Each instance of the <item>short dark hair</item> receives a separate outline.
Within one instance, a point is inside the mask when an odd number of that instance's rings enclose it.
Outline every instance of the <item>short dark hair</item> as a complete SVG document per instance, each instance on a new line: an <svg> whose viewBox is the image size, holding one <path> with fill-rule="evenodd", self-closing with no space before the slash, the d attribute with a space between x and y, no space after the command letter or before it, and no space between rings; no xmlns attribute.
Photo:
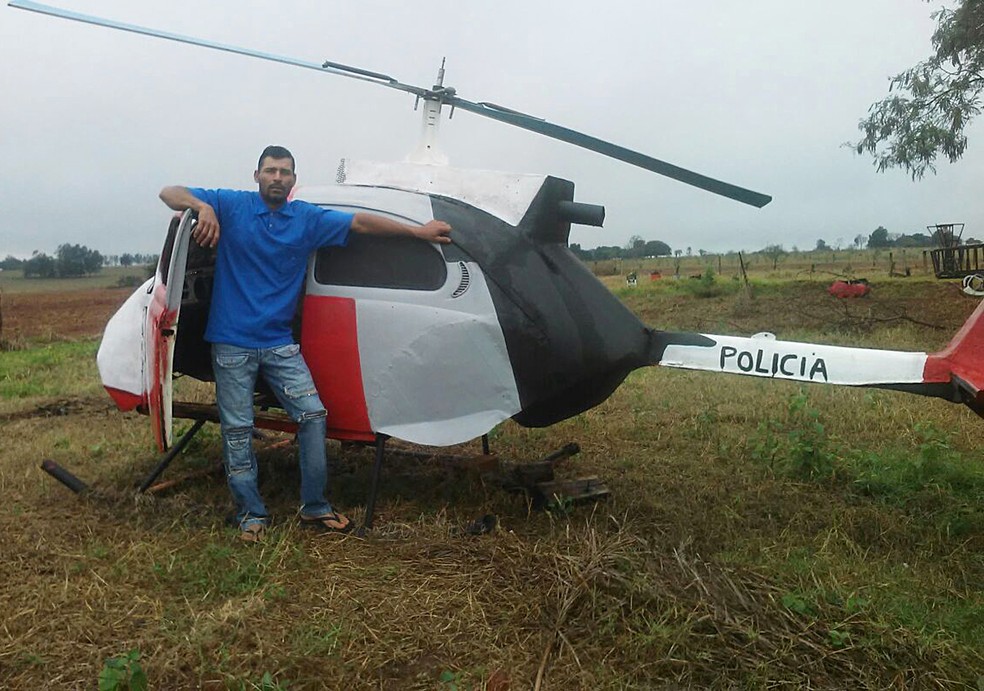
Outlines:
<svg viewBox="0 0 984 691"><path fill-rule="evenodd" d="M257 170L261 170L262 162L267 156L276 159L290 158L291 162L291 168L296 173L296 166L294 158L289 150L282 146L274 145L270 145L265 148L258 159Z"/></svg>

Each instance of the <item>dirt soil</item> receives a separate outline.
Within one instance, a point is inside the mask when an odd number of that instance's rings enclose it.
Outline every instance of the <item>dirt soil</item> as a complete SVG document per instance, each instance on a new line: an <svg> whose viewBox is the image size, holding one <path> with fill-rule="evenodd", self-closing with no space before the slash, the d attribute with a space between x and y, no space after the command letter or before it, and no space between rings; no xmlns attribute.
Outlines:
<svg viewBox="0 0 984 691"><path fill-rule="evenodd" d="M71 292L5 293L0 304L0 339L10 342L64 340L95 337L101 334L108 320L133 291L132 287L91 289Z"/></svg>

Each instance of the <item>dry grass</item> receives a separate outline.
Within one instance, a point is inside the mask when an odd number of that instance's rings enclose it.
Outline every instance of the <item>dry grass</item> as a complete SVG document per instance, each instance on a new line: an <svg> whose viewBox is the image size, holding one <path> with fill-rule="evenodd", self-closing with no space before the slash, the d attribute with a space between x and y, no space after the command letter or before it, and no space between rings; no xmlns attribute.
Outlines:
<svg viewBox="0 0 984 691"><path fill-rule="evenodd" d="M851 479L857 451L889 459L919 456L926 443L915 423L935 425L968 469L980 471L979 419L953 405L890 393L813 387L807 390L809 405L818 410L837 475L806 481L762 460L756 449L766 422L788 431L798 422L787 410L800 389L792 384L651 369L634 373L610 400L585 414L545 430L504 425L492 434L492 448L507 460L534 460L573 440L583 452L563 465L564 475L600 474L615 493L609 502L535 514L521 496L505 494L489 479L413 458L393 459L385 469L375 532L367 538L310 535L295 524L297 470L286 438L274 434L258 443L264 492L278 520L263 546L241 546L222 522L229 505L221 475L207 474L154 497L134 497L132 486L155 462L144 418L112 412L101 393L86 353L66 366L78 379L71 394L5 398L0 409L0 606L0 685L7 689L93 688L106 659L137 648L152 688L260 688L265 673L281 688L505 689L792 688L976 688L984 666L984 532L979 511L960 525L953 508L974 494L942 486L889 498L861 493ZM650 323L678 329L732 319L740 306L742 329L812 332L831 340L943 344L972 306L970 300L904 285L877 291L871 313L897 305L946 327L943 331L913 324L822 325L803 317L802 300L835 314L841 308L795 284L785 293L763 289L750 306L733 297L699 299L649 287L624 299ZM336 464L333 497L359 520L369 481L370 452L331 445ZM219 456L218 435L209 425L167 475L175 477L211 467ZM92 484L94 496L80 500L37 469L43 457L53 458ZM491 535L468 537L462 527L483 513L496 513L500 527ZM478 451L476 443L452 452Z"/></svg>

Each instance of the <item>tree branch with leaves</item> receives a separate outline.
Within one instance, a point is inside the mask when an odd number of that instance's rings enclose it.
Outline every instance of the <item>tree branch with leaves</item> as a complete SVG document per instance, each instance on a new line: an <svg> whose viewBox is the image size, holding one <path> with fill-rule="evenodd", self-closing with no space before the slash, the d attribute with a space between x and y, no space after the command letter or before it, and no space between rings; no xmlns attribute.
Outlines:
<svg viewBox="0 0 984 691"><path fill-rule="evenodd" d="M860 121L859 128L864 137L851 145L858 154L871 154L879 172L898 167L907 170L914 180L922 178L927 171L935 173L935 160L945 155L951 163L959 159L968 147L965 128L980 111L982 91L984 87L984 0L961 0L955 8L939 10L932 15L938 24L931 39L935 54L892 79L889 96L870 107L868 117Z"/></svg>

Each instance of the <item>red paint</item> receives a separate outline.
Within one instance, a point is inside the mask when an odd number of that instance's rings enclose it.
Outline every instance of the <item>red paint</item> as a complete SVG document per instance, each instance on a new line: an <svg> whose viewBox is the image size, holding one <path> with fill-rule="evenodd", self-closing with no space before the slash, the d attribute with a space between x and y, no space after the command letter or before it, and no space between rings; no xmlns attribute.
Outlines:
<svg viewBox="0 0 984 691"><path fill-rule="evenodd" d="M168 311L166 307L166 285L157 284L148 308L146 330L148 351L145 366L150 375L149 380L150 390L146 392L150 419L153 435L159 450L163 452L167 450L165 417L163 387L165 383L170 381L171 371L168 342L173 336L165 336L163 332L168 330L173 332L178 319L178 310Z"/></svg>
<svg viewBox="0 0 984 691"><path fill-rule="evenodd" d="M863 297L870 293L870 285L865 281L847 281L837 280L828 287L828 291L832 296L842 298Z"/></svg>
<svg viewBox="0 0 984 691"><path fill-rule="evenodd" d="M984 388L984 302L983 300L944 350L927 356L923 378L925 383L948 382L957 377L965 386L965 391L971 394L979 404L984 403L982 392Z"/></svg>
<svg viewBox="0 0 984 691"><path fill-rule="evenodd" d="M146 404L146 397L129 392L106 386L105 388L107 392L113 400L120 411L130 411L136 409L138 406Z"/></svg>
<svg viewBox="0 0 984 691"><path fill-rule="evenodd" d="M375 438L369 419L363 386L359 350L355 301L349 298L310 296L304 298L301 343L302 351L322 400L328 411L328 435L333 438L348 440L371 441Z"/></svg>

